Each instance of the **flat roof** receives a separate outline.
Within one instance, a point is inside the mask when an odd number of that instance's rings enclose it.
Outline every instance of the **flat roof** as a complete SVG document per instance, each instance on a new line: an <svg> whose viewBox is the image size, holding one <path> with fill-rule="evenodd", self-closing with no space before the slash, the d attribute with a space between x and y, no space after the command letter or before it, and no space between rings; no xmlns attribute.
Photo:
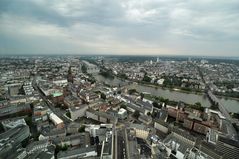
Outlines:
<svg viewBox="0 0 239 159"><path fill-rule="evenodd" d="M54 120L55 123L58 124L63 123L63 122L58 116L53 113L51 113L50 116L51 119Z"/></svg>

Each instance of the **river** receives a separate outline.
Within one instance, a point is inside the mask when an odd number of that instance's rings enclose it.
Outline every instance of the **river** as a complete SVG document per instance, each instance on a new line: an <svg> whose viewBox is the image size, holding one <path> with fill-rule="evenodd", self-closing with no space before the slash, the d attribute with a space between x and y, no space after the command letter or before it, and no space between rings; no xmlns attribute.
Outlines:
<svg viewBox="0 0 239 159"><path fill-rule="evenodd" d="M167 89L157 88L146 86L139 84L133 83L126 86L130 89L135 89L139 92L146 92L151 93L151 94L156 96L160 96L164 98L168 98L170 100L178 101L182 101L186 103L193 104L197 102L199 102L205 107L210 107L210 102L206 96L205 95L201 95L190 93L185 93L177 91L175 91ZM224 98L219 98L229 112L239 112L239 101L237 100L230 99ZM96 75L95 77L97 81L106 83L106 84L114 86L124 85L128 82L126 81L124 81L118 78L110 79L111 78L106 78L100 75Z"/></svg>

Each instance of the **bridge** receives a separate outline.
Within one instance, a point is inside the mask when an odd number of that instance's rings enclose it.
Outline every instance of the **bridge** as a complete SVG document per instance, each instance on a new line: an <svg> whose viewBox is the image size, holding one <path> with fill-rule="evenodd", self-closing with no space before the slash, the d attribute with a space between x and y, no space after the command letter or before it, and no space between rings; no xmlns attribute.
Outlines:
<svg viewBox="0 0 239 159"><path fill-rule="evenodd" d="M208 96L213 102L218 104L218 108L220 111L226 118L228 120L232 123L234 123L234 122L232 118L225 107L222 103L211 91L212 90L208 90L208 93L207 91Z"/></svg>

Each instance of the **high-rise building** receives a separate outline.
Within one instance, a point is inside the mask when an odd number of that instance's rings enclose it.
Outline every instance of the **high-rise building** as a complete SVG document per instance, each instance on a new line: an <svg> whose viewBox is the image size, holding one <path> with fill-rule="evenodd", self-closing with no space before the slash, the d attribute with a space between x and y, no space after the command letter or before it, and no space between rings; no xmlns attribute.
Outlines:
<svg viewBox="0 0 239 159"><path fill-rule="evenodd" d="M68 77L67 78L68 82L74 83L73 82L73 75L71 70L71 66L70 65L68 72Z"/></svg>

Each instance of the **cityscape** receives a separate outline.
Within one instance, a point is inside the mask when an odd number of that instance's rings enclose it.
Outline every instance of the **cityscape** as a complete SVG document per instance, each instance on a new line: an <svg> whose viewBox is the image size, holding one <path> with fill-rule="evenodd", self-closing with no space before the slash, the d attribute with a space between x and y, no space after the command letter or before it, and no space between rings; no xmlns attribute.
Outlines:
<svg viewBox="0 0 239 159"><path fill-rule="evenodd" d="M0 159L239 159L239 17L239 0L188 0L184 1L176 0L0 0Z"/></svg>
<svg viewBox="0 0 239 159"><path fill-rule="evenodd" d="M192 57L178 57L112 56L8 56L0 58L1 88L0 117L1 121L0 148L0 158L60 158L117 158L121 159L148 158L215 159L238 158L239 148L238 140L239 122L239 66L237 60L228 60Z"/></svg>

